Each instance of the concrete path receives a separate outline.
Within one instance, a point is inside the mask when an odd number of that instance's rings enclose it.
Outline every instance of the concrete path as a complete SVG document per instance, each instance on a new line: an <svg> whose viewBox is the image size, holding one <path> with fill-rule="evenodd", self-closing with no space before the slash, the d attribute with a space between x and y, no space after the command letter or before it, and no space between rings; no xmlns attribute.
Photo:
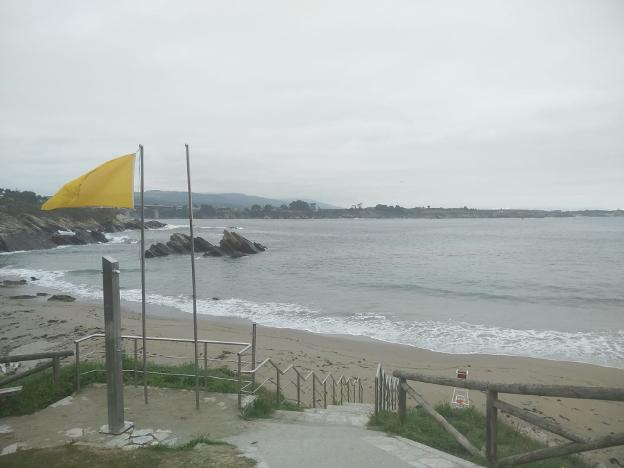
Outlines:
<svg viewBox="0 0 624 468"><path fill-rule="evenodd" d="M478 466L469 462L401 437L392 437L380 432L364 429L372 409L371 405L347 404L343 406L331 406L326 410L307 410L303 412L277 412L277 419L258 422L241 434L229 437L225 440L238 446L244 455L257 460L259 468L351 467L356 468L370 467L397 468L414 467L449 468Z"/></svg>

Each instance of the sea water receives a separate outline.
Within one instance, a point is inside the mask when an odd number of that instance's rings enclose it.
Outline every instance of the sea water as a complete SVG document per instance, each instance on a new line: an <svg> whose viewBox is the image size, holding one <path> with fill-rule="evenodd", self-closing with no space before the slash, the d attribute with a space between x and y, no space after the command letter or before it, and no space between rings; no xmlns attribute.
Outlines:
<svg viewBox="0 0 624 468"><path fill-rule="evenodd" d="M269 247L265 253L234 259L196 256L199 314L247 319L266 326L292 328L327 334L350 334L450 353L482 353L526 356L591 363L624 368L624 218L598 218L579 217L534 219L465 219L435 220L413 219L370 220L362 219L312 220L195 220L196 234L216 244L226 227ZM110 255L120 260L122 299L140 303L139 231L128 231L108 235L110 243L0 255L0 273L39 277L39 284L92 300L101 297L101 255ZM164 258L146 259L148 303L169 306L184 312L192 312L190 261L188 255L174 255ZM166 241L173 232L189 233L184 220L165 220L171 226L146 232L146 244Z"/></svg>

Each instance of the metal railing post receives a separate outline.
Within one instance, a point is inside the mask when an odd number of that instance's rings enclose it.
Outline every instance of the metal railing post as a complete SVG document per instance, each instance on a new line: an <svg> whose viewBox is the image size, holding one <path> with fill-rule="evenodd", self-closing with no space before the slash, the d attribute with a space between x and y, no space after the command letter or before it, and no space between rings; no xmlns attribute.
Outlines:
<svg viewBox="0 0 624 468"><path fill-rule="evenodd" d="M314 371L312 374L312 398L313 408L316 408L316 379Z"/></svg>
<svg viewBox="0 0 624 468"><path fill-rule="evenodd" d="M340 403L342 406L343 402L343 385L344 387L343 377L341 377L339 381L340 387Z"/></svg>
<svg viewBox="0 0 624 468"><path fill-rule="evenodd" d="M280 400L280 371L278 367L276 365L276 388L277 386L276 395L276 403L278 406L279 408Z"/></svg>
<svg viewBox="0 0 624 468"><path fill-rule="evenodd" d="M133 340L134 366L134 371L133 375L134 385L136 388L137 386L138 373L137 375L138 368L138 347L137 340L135 337Z"/></svg>
<svg viewBox="0 0 624 468"><path fill-rule="evenodd" d="M238 409L241 410L242 408L242 384L241 363L241 355L239 351L237 354L237 365L238 387Z"/></svg>
<svg viewBox="0 0 624 468"><path fill-rule="evenodd" d="M57 389L60 383L60 378L59 374L60 370L60 358L56 356L52 358L53 380L53 384Z"/></svg>
<svg viewBox="0 0 624 468"><path fill-rule="evenodd" d="M299 407L301 406L300 397L300 380L301 380L299 372L296 371L297 379L297 406Z"/></svg>
<svg viewBox="0 0 624 468"><path fill-rule="evenodd" d="M208 343L204 342L203 353L204 351L204 391L207 392L208 374L208 367L207 348L207 344Z"/></svg>
<svg viewBox="0 0 624 468"><path fill-rule="evenodd" d="M252 350L251 359L251 364L252 370L255 369L256 365L256 354L257 332L257 324L253 322L252 327L252 347L251 352ZM255 373L252 373L252 381L255 385Z"/></svg>
<svg viewBox="0 0 624 468"><path fill-rule="evenodd" d="M405 423L406 417L406 391L402 386L407 383L405 378L401 378L399 382L398 393L398 413L401 424Z"/></svg>
<svg viewBox="0 0 624 468"><path fill-rule="evenodd" d="M374 412L375 416L378 416L379 412L379 403L378 399L379 393L379 380L377 376L377 374L374 379Z"/></svg>
<svg viewBox="0 0 624 468"><path fill-rule="evenodd" d="M80 361L79 346L79 342L75 342L75 382L76 392L80 392Z"/></svg>
<svg viewBox="0 0 624 468"><path fill-rule="evenodd" d="M323 386L324 400L324 408L327 409L327 393L326 382L326 378L323 382Z"/></svg>
<svg viewBox="0 0 624 468"><path fill-rule="evenodd" d="M489 467L497 467L497 409L495 404L498 399L498 392L490 390L487 391L486 410L486 447L485 452Z"/></svg>

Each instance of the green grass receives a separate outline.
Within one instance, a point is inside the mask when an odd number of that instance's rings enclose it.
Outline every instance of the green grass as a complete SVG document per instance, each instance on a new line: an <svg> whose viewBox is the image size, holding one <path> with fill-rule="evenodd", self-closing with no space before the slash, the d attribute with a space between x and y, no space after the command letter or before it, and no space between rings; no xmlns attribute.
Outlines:
<svg viewBox="0 0 624 468"><path fill-rule="evenodd" d="M60 368L60 381L58 387L53 386L52 373L50 369L26 377L8 385L22 386L23 390L18 394L6 400L0 407L0 417L15 416L29 414L46 407L58 400L72 394L75 386L75 368L72 364ZM150 374L148 378L148 385L158 387L193 389L195 384L195 378L169 375L158 375ZM106 383L106 378L103 369L103 364L86 362L80 365L80 372L97 371L81 376L81 387L85 386L95 382ZM166 365L148 363L148 370L166 373L194 374L194 364ZM237 382L208 378L206 389L209 392L226 393L236 393L238 388ZM228 378L235 378L235 373L225 368L208 368L209 377ZM135 384L134 372L126 372L123 379L126 384ZM124 357L124 369L134 369L134 361ZM142 385L142 374L139 370L136 383ZM203 379L200 378L201 389L204 389ZM4 386L0 379L0 387Z"/></svg>
<svg viewBox="0 0 624 468"><path fill-rule="evenodd" d="M275 410L299 411L303 411L303 407L298 406L294 403L287 400L281 400L278 405L276 398L276 393L261 389L253 403L249 404L242 410L241 415L243 418L248 420L255 419L262 419L271 418Z"/></svg>
<svg viewBox="0 0 624 468"><path fill-rule="evenodd" d="M200 436L186 444L174 447L154 446L128 451L71 445L51 448L27 450L0 457L0 467L10 467L37 468L44 466L48 468L81 468L87 466L91 468L145 468L168 467L218 467L245 468L255 466L255 462L249 459L240 457L238 451L232 446L224 442L216 441ZM199 451L194 449L200 443Z"/></svg>
<svg viewBox="0 0 624 468"><path fill-rule="evenodd" d="M421 408L413 408L408 410L405 423L401 424L396 413L388 412L381 412L376 418L373 414L369 422L369 427L383 430L389 433L396 434L479 464L486 464L485 460L480 457L473 457L447 433L440 424ZM437 406L436 410L443 416L460 432L478 448L483 447L485 442L485 417L474 408L462 409L454 409L446 404ZM512 426L499 421L497 442L499 458L509 455L526 452L546 447L541 444L520 433ZM578 458L569 456L549 459L524 465L531 468L567 468L571 467L586 468L590 467Z"/></svg>

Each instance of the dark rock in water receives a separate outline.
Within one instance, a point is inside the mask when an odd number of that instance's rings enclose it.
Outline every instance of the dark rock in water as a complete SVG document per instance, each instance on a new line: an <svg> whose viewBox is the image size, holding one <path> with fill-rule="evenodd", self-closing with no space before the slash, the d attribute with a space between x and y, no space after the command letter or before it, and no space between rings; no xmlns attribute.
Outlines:
<svg viewBox="0 0 624 468"><path fill-rule="evenodd" d="M37 292L36 295L40 297L44 297L49 295L48 293L42 292Z"/></svg>
<svg viewBox="0 0 624 468"><path fill-rule="evenodd" d="M167 246L170 248L173 253L186 253L190 252L191 246L190 242L191 242L189 235L178 233L176 233L170 236L170 241L167 242Z"/></svg>
<svg viewBox="0 0 624 468"><path fill-rule="evenodd" d="M172 252L167 245L162 243L158 243L152 245L145 253L145 258L150 258L169 256Z"/></svg>
<svg viewBox="0 0 624 468"><path fill-rule="evenodd" d="M236 258L265 251L266 247L258 243L252 242L238 234L224 230L224 235L220 242L219 246L215 246L206 240L200 237L194 237L193 242L194 248L196 252L203 252L205 257L218 257L229 256L232 258ZM170 236L170 240L165 244L160 243L152 245L145 253L146 258L152 258L166 256L172 254L188 254L191 249L191 238L188 234L176 233Z"/></svg>
<svg viewBox="0 0 624 468"><path fill-rule="evenodd" d="M216 301L221 299L217 297L216 297L211 297L213 298L211 299Z"/></svg>
<svg viewBox="0 0 624 468"><path fill-rule="evenodd" d="M26 284L28 282L24 279L19 280L15 281L11 280L3 280L2 285L5 286L18 286Z"/></svg>
<svg viewBox="0 0 624 468"><path fill-rule="evenodd" d="M211 243L204 239L200 237L196 237L195 239L194 237L194 248L196 252L208 252L212 248L214 247Z"/></svg>
<svg viewBox="0 0 624 468"><path fill-rule="evenodd" d="M151 220L146 222L145 221L144 225L146 229L159 229L167 226L167 224L160 222L156 220Z"/></svg>
<svg viewBox="0 0 624 468"><path fill-rule="evenodd" d="M39 279L33 276L32 276L30 277L31 281L36 281Z"/></svg>
<svg viewBox="0 0 624 468"><path fill-rule="evenodd" d="M30 295L18 295L14 296L11 296L8 298L13 299L31 299L36 298L36 296Z"/></svg>
<svg viewBox="0 0 624 468"><path fill-rule="evenodd" d="M223 236L220 242L220 247L231 255L237 252L245 254L255 254L264 251L256 247L252 242L236 233L224 229Z"/></svg>
<svg viewBox="0 0 624 468"><path fill-rule="evenodd" d="M108 242L108 240L105 235L105 234L99 231L92 231L91 234L91 236L95 242L106 243Z"/></svg>
<svg viewBox="0 0 624 468"><path fill-rule="evenodd" d="M54 295L49 298L48 297L48 301L57 301L68 302L72 302L76 300L74 297L67 295Z"/></svg>

